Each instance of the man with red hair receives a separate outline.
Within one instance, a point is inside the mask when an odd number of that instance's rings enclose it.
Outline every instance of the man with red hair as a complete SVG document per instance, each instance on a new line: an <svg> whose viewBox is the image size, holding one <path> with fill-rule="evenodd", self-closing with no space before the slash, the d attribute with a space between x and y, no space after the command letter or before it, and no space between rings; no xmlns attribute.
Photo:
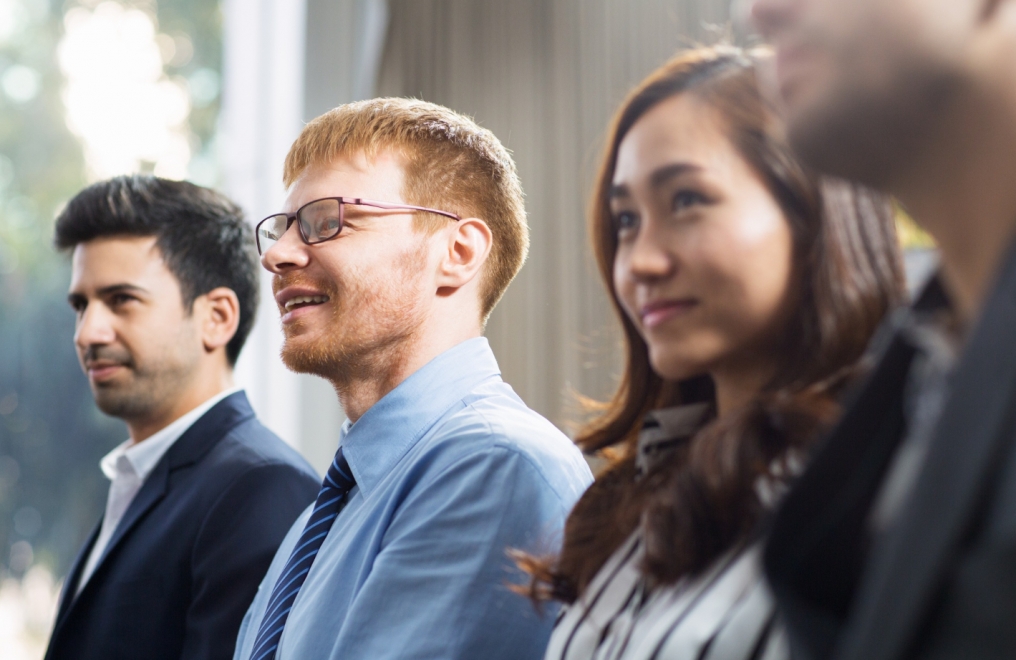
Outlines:
<svg viewBox="0 0 1016 660"><path fill-rule="evenodd" d="M591 479L582 455L562 433L526 406L503 380L482 330L491 311L524 261L529 239L520 187L510 155L492 134L466 118L438 105L402 99L378 99L342 106L307 124L287 157L284 176L289 191L283 212L264 219L256 229L263 265L271 271L285 335L282 357L290 368L329 379L349 420L342 429L337 453L314 506L296 522L280 548L242 627L235 656L236 660L371 658L541 659L554 617L539 613L507 587L523 579L508 557L507 550L552 551L568 512Z"/></svg>

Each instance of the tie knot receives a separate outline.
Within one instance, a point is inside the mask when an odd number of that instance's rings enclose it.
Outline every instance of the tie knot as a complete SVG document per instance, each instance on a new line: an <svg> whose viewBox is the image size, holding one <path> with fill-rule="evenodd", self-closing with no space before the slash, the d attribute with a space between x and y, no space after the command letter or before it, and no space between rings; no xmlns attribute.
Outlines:
<svg viewBox="0 0 1016 660"><path fill-rule="evenodd" d="M332 487L345 493L349 491L356 483L348 463L345 458L341 447L339 447L334 459L326 474L324 485Z"/></svg>

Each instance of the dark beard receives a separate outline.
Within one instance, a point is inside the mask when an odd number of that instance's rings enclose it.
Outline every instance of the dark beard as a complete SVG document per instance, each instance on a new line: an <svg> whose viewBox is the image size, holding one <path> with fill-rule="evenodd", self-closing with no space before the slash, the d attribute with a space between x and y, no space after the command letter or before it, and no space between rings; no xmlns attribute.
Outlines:
<svg viewBox="0 0 1016 660"><path fill-rule="evenodd" d="M859 94L848 95L827 107L814 110L815 116L789 127L790 142L801 159L820 172L853 180L890 192L917 162L929 143L934 141L942 121L949 116L952 102L962 93L963 81L949 72L914 68L902 72L894 89L882 91L879 96Z"/></svg>
<svg viewBox="0 0 1016 660"><path fill-rule="evenodd" d="M123 364L133 375L128 383L102 385L92 385L93 396L97 406L103 413L127 422L146 419L178 395L187 379L187 373L179 370L150 370L138 367L132 360Z"/></svg>

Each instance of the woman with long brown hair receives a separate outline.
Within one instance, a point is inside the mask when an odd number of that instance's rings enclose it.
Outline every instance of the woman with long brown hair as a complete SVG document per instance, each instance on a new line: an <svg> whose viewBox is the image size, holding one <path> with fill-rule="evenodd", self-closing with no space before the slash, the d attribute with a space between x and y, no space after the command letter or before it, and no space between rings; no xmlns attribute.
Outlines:
<svg viewBox="0 0 1016 660"><path fill-rule="evenodd" d="M547 651L547 660L675 658L782 658L787 654L758 565L757 540L765 515L806 456L809 446L837 413L837 398L858 372L858 363L883 315L904 297L903 275L890 204L885 198L845 182L820 179L797 162L788 149L778 117L758 91L758 54L724 46L685 52L658 69L628 97L613 122L593 202L591 226L598 265L624 329L627 369L611 402L577 437L582 448L614 459L579 502L567 521L561 555L550 560L523 559L533 577L531 596L566 602Z"/></svg>

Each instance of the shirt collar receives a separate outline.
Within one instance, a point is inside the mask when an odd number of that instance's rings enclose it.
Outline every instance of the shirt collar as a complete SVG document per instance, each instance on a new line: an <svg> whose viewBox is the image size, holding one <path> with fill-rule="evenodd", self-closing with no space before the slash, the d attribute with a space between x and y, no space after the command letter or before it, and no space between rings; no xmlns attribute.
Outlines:
<svg viewBox="0 0 1016 660"><path fill-rule="evenodd" d="M452 405L461 400L472 390L485 381L499 379L500 371L486 338L480 337L465 341L442 353L410 376L375 404L355 424L345 423L340 433L340 444L359 488L366 495L381 480Z"/></svg>
<svg viewBox="0 0 1016 660"><path fill-rule="evenodd" d="M937 271L931 275L915 297L911 309L919 313L930 313L941 312L954 313L954 307L942 280L941 271Z"/></svg>
<svg viewBox="0 0 1016 660"><path fill-rule="evenodd" d="M194 423L219 402L228 396L241 390L238 386L215 395L143 441L132 445L130 439L124 441L101 459L100 467L105 476L112 481L121 471L116 467L120 457L125 457L140 480L144 481L162 457L169 449Z"/></svg>
<svg viewBox="0 0 1016 660"><path fill-rule="evenodd" d="M953 304L942 282L940 272L931 277L910 308L906 309L900 326L901 336L913 347L925 354L937 355L949 361L955 361L961 347L964 330Z"/></svg>
<svg viewBox="0 0 1016 660"><path fill-rule="evenodd" d="M636 462L637 473L640 478L650 472L663 462L675 450L692 438L714 415L714 407L712 402L699 402L650 411L645 417L642 428L638 436Z"/></svg>

